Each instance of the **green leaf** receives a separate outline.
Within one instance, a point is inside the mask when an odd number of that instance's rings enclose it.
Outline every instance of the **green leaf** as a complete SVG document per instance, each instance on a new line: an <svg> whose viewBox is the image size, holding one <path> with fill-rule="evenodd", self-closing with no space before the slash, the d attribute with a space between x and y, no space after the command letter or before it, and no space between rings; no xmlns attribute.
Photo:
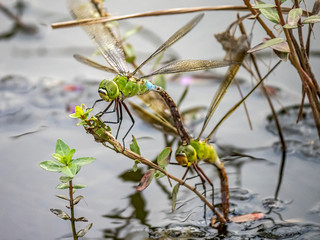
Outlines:
<svg viewBox="0 0 320 240"><path fill-rule="evenodd" d="M131 151L136 153L140 155L141 155L140 150L140 149L136 140L134 136L132 134L132 144L130 144L130 149Z"/></svg>
<svg viewBox="0 0 320 240"><path fill-rule="evenodd" d="M142 28L142 26L138 26L128 31L123 35L122 40L123 41L125 41L132 36L138 33Z"/></svg>
<svg viewBox="0 0 320 240"><path fill-rule="evenodd" d="M154 177L155 173L155 169L151 169L149 170L144 174L139 183L139 184L136 188L137 191L142 191L148 187Z"/></svg>
<svg viewBox="0 0 320 240"><path fill-rule="evenodd" d="M64 220L68 220L70 219L69 215L65 212L59 209L51 209L49 210L60 218Z"/></svg>
<svg viewBox="0 0 320 240"><path fill-rule="evenodd" d="M166 89L166 80L164 76L165 75L156 75L153 81L155 85L162 87L164 89Z"/></svg>
<svg viewBox="0 0 320 240"><path fill-rule="evenodd" d="M85 228L78 231L77 234L78 237L83 237L91 228L93 224L94 223L90 223L90 224L85 227Z"/></svg>
<svg viewBox="0 0 320 240"><path fill-rule="evenodd" d="M53 156L52 157L58 161L61 162L61 159L64 157L59 154L55 153L51 155Z"/></svg>
<svg viewBox="0 0 320 240"><path fill-rule="evenodd" d="M60 154L62 156L68 156L68 155L70 151L70 149L68 145L60 139L58 139L56 145L55 152L56 154Z"/></svg>
<svg viewBox="0 0 320 240"><path fill-rule="evenodd" d="M67 183L73 179L74 178L66 176L62 176L58 179L63 183Z"/></svg>
<svg viewBox="0 0 320 240"><path fill-rule="evenodd" d="M125 54L126 60L128 63L133 63L135 61L136 57L135 51L134 50L131 44L127 43L123 45Z"/></svg>
<svg viewBox="0 0 320 240"><path fill-rule="evenodd" d="M288 14L287 24L286 24L282 27L287 28L296 28L299 20L301 18L302 14L302 12L303 12L301 8L297 8L290 10L290 12Z"/></svg>
<svg viewBox="0 0 320 240"><path fill-rule="evenodd" d="M281 38L273 38L275 39L271 39L259 44L258 45L254 47L249 50L248 49L248 53L250 53L262 50L263 49L274 46L275 45L286 41L285 39Z"/></svg>
<svg viewBox="0 0 320 240"><path fill-rule="evenodd" d="M71 200L67 197L63 195L56 195L56 197L57 197L64 200L69 201Z"/></svg>
<svg viewBox="0 0 320 240"><path fill-rule="evenodd" d="M302 23L305 24L311 24L315 23L320 22L320 16L318 15L314 15L309 17L308 17L305 19L304 20Z"/></svg>
<svg viewBox="0 0 320 240"><path fill-rule="evenodd" d="M168 164L169 164L172 151L171 147L168 147L163 150L162 151L158 156L157 159L158 166L164 169Z"/></svg>
<svg viewBox="0 0 320 240"><path fill-rule="evenodd" d="M136 172L138 169L138 164L141 162L139 160L135 160L134 164L132 168L133 172Z"/></svg>
<svg viewBox="0 0 320 240"><path fill-rule="evenodd" d="M278 12L273 8L263 8L259 9L262 15L268 19L270 21L274 23L279 24L280 20L279 15L278 17Z"/></svg>
<svg viewBox="0 0 320 240"><path fill-rule="evenodd" d="M76 151L76 149L71 149L67 156L67 165L71 160Z"/></svg>
<svg viewBox="0 0 320 240"><path fill-rule="evenodd" d="M177 196L180 185L178 182L174 187L173 189L172 196L172 212L174 212L176 207Z"/></svg>
<svg viewBox="0 0 320 240"><path fill-rule="evenodd" d="M73 202L74 205L78 204L80 201L80 200L84 198L84 197L80 195L76 197Z"/></svg>
<svg viewBox="0 0 320 240"><path fill-rule="evenodd" d="M77 165L71 162L68 166L64 166L61 170L61 172L65 174L66 176L70 177L74 177L76 174L78 169Z"/></svg>
<svg viewBox="0 0 320 240"><path fill-rule="evenodd" d="M81 158L73 159L72 162L73 163L80 166L86 165L91 163L96 160L94 159L96 158L90 157L83 157Z"/></svg>
<svg viewBox="0 0 320 240"><path fill-rule="evenodd" d="M68 189L69 187L70 186L66 183L62 183L58 185L55 187L58 189Z"/></svg>
<svg viewBox="0 0 320 240"><path fill-rule="evenodd" d="M41 168L42 168L48 171L59 172L61 172L63 167L65 167L59 163L59 162L51 160L47 160L49 161L44 161L39 164Z"/></svg>
<svg viewBox="0 0 320 240"><path fill-rule="evenodd" d="M86 187L87 187L87 185L81 184L76 184L72 187L75 189L82 189Z"/></svg>
<svg viewBox="0 0 320 240"><path fill-rule="evenodd" d="M156 169L154 176L154 177L158 179L163 177L167 175L163 173L157 170Z"/></svg>

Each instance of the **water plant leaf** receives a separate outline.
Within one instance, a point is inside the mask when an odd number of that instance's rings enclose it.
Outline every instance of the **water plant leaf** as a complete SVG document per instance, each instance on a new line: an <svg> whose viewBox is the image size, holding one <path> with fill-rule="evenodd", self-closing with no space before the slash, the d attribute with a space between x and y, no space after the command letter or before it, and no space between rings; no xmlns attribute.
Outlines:
<svg viewBox="0 0 320 240"><path fill-rule="evenodd" d="M155 173L155 169L151 169L149 170L144 174L139 183L137 187L136 188L137 191L142 191L148 187L151 182L153 178Z"/></svg>
<svg viewBox="0 0 320 240"><path fill-rule="evenodd" d="M130 145L130 149L131 151L136 153L140 155L141 155L140 149L136 140L134 136L132 134L132 143Z"/></svg>
<svg viewBox="0 0 320 240"><path fill-rule="evenodd" d="M178 182L174 187L173 189L172 196L172 212L174 212L176 207L177 196L180 185Z"/></svg>
<svg viewBox="0 0 320 240"><path fill-rule="evenodd" d="M270 21L274 23L279 24L280 20L278 13L273 7L268 7L266 8L259 8L259 10L263 16L269 20ZM262 2L258 2L262 4L265 4ZM261 4L257 5L259 6Z"/></svg>
<svg viewBox="0 0 320 240"><path fill-rule="evenodd" d="M311 24L315 23L320 22L320 16L318 15L314 15L309 17L308 17L305 19L304 19L302 23L305 24Z"/></svg>
<svg viewBox="0 0 320 240"><path fill-rule="evenodd" d="M83 237L91 228L93 224L94 223L91 223L89 224L84 228L78 231L77 234L78 237Z"/></svg>
<svg viewBox="0 0 320 240"><path fill-rule="evenodd" d="M76 149L71 149L66 157L67 157L67 165L71 160L76 151Z"/></svg>
<svg viewBox="0 0 320 240"><path fill-rule="evenodd" d="M70 218L68 214L62 210L58 209L50 209L50 211L60 218L64 220L69 220Z"/></svg>
<svg viewBox="0 0 320 240"><path fill-rule="evenodd" d="M123 46L124 51L126 60L129 63L133 63L135 61L136 57L136 55L132 45L128 43L125 43Z"/></svg>
<svg viewBox="0 0 320 240"><path fill-rule="evenodd" d="M56 197L57 197L64 200L70 201L71 200L67 197L63 195L56 195Z"/></svg>
<svg viewBox="0 0 320 240"><path fill-rule="evenodd" d="M76 184L72 187L75 189L82 189L86 187L87 187L87 185L81 184Z"/></svg>
<svg viewBox="0 0 320 240"><path fill-rule="evenodd" d="M68 155L70 151L70 149L68 145L60 139L58 139L56 143L55 153L58 154L60 154L62 156L68 156Z"/></svg>
<svg viewBox="0 0 320 240"><path fill-rule="evenodd" d="M134 164L132 168L133 172L136 172L138 169L138 164L141 162L139 160L135 160Z"/></svg>
<svg viewBox="0 0 320 240"><path fill-rule="evenodd" d="M78 217L80 218L76 218L75 221L88 222L88 220L84 217Z"/></svg>
<svg viewBox="0 0 320 240"><path fill-rule="evenodd" d="M70 186L66 183L62 183L58 185L55 187L58 189L68 189L69 187Z"/></svg>
<svg viewBox="0 0 320 240"><path fill-rule="evenodd" d="M73 163L79 166L81 166L89 164L93 162L94 160L95 162L95 158L91 157L80 157L82 158L73 159L72 162Z"/></svg>
<svg viewBox="0 0 320 240"><path fill-rule="evenodd" d="M271 39L257 45L249 50L248 49L248 53L250 53L254 52L259 51L266 48L271 47L278 44L285 42L286 40L282 38L274 38L272 39Z"/></svg>
<svg viewBox="0 0 320 240"><path fill-rule="evenodd" d="M167 147L158 155L157 160L158 166L162 168L162 169L166 169L164 168L169 164L171 156L172 150L172 148L171 147Z"/></svg>
<svg viewBox="0 0 320 240"><path fill-rule="evenodd" d="M59 163L59 162L51 160L47 160L49 161L44 161L39 164L40 167L48 171L57 172L61 172L63 167L65 167Z"/></svg>
<svg viewBox="0 0 320 240"><path fill-rule="evenodd" d="M77 169L78 169L76 164L71 163L67 166L62 167L61 172L65 174L66 176L70 177L74 177L76 175L77 171Z"/></svg>
<svg viewBox="0 0 320 240"><path fill-rule="evenodd" d="M63 183L67 183L73 179L74 178L66 176L62 176L58 179Z"/></svg>
<svg viewBox="0 0 320 240"><path fill-rule="evenodd" d="M84 198L82 195L80 195L76 197L73 202L74 205L78 204L80 201L80 200Z"/></svg>
<svg viewBox="0 0 320 240"><path fill-rule="evenodd" d="M288 14L287 24L286 24L282 27L287 28L297 28L298 26L297 27L298 22L302 15L302 11L303 12L301 8L295 8L291 10L290 10Z"/></svg>
<svg viewBox="0 0 320 240"><path fill-rule="evenodd" d="M132 36L136 34L140 31L142 30L142 26L140 25L141 26L137 26L130 30L125 33L124 34L122 38L122 41L125 41Z"/></svg>

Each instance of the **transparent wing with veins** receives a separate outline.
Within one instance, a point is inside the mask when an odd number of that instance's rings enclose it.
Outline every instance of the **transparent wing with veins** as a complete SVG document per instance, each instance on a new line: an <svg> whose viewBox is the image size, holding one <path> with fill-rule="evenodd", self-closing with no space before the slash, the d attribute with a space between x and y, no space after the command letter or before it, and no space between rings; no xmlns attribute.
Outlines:
<svg viewBox="0 0 320 240"><path fill-rule="evenodd" d="M95 43L104 57L112 68L118 73L122 75L128 75L129 69L126 63L124 52L120 44L115 37L110 28L108 28L106 24L100 23L98 24L86 25L82 25L82 27L88 35ZM83 0L68 0L69 9L73 18L77 20L95 17L100 17L99 13L91 3L87 1Z"/></svg>

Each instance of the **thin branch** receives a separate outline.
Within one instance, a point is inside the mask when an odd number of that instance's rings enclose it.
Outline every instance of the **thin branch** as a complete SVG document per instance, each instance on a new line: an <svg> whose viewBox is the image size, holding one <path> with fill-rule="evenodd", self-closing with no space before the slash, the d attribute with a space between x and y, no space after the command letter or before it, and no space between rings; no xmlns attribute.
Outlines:
<svg viewBox="0 0 320 240"><path fill-rule="evenodd" d="M114 17L91 18L79 20L62 22L60 23L53 23L51 26L53 29L71 27L82 25L87 25L91 24L104 23L112 21L117 21L121 20L134 18L147 17L167 15L182 14L195 12L210 11L248 11L247 6L239 6L226 5L222 6L208 6L189 8L175 8L163 10L154 11L142 13L137 13L126 15ZM281 9L285 13L287 13L292 9L285 7ZM307 12L305 10L302 15L307 16Z"/></svg>

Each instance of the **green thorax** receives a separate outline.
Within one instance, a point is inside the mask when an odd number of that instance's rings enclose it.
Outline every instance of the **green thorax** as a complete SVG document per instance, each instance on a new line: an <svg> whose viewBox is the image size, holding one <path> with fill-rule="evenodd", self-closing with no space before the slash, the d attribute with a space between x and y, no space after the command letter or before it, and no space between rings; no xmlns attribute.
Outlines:
<svg viewBox="0 0 320 240"><path fill-rule="evenodd" d="M109 102L115 100L116 98L120 98L120 100L137 95L142 95L148 93L149 91L146 84L147 80L143 79L137 79L133 77L129 77L117 75L113 80L109 80L105 79L100 83L99 88L99 94L102 99Z"/></svg>
<svg viewBox="0 0 320 240"><path fill-rule="evenodd" d="M128 77L117 75L113 80L117 85L119 89L123 96L121 97L125 98L132 97L136 95L141 95L145 94L149 91L146 85L146 80L144 79L137 79L133 77L128 78Z"/></svg>
<svg viewBox="0 0 320 240"><path fill-rule="evenodd" d="M190 166L193 162L197 162L203 160L213 164L217 161L218 157L218 156L213 146L203 141L193 140L191 140L189 145L180 145L176 151L175 156L178 163L183 166Z"/></svg>

